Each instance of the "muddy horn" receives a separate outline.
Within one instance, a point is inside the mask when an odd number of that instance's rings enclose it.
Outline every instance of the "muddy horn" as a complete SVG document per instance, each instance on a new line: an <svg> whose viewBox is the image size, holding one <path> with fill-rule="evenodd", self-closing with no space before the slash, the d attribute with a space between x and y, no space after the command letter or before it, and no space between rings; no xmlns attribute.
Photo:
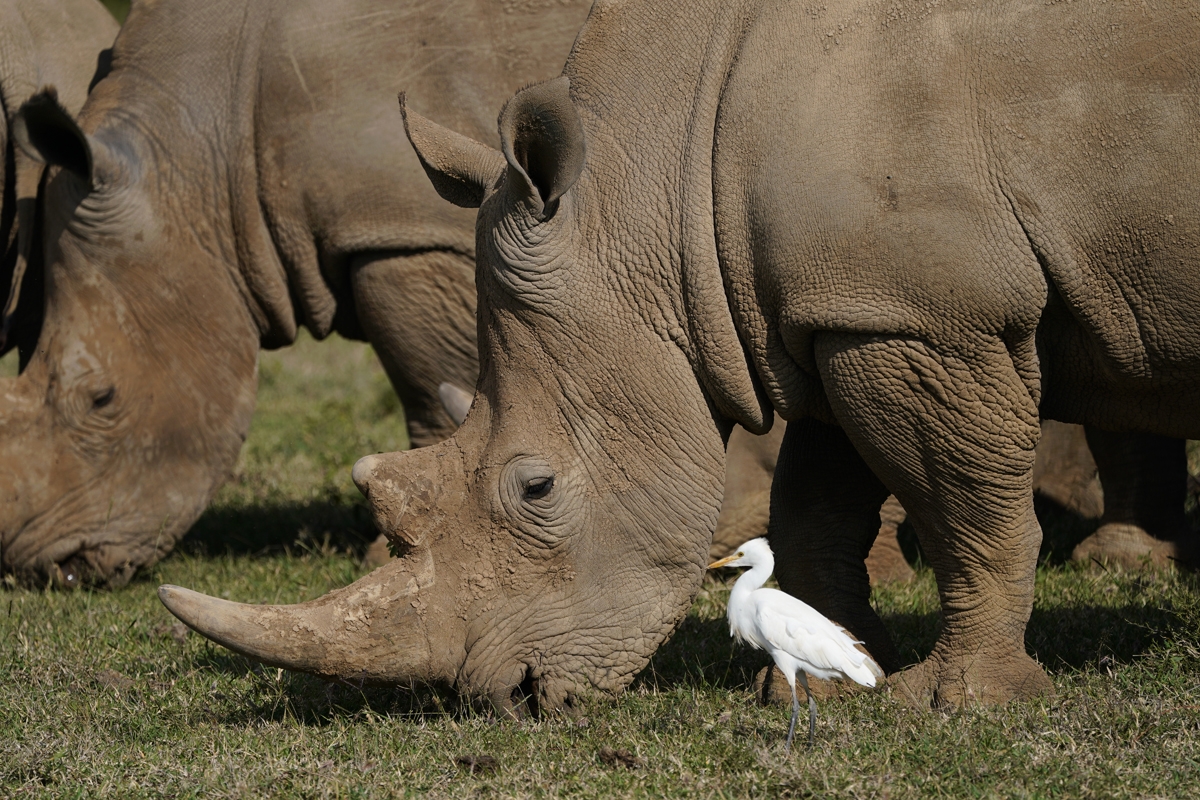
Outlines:
<svg viewBox="0 0 1200 800"><path fill-rule="evenodd" d="M230 649L263 663L357 684L395 684L412 680L451 681L456 670L455 647L438 647L448 632L436 623L431 626L427 617L437 614L437 608L424 595L433 584L433 562L427 549L417 548L404 558L395 559L350 585L303 604L276 606L243 604L223 600L167 584L159 588L159 598L175 616L197 632Z"/></svg>

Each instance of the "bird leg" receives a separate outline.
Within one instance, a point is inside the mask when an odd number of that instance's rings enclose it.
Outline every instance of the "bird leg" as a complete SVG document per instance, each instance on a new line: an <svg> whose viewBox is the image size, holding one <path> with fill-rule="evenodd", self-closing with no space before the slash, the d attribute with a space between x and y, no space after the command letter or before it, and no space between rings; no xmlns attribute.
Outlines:
<svg viewBox="0 0 1200 800"><path fill-rule="evenodd" d="M797 675L804 690L808 698L809 706L809 747L812 748L815 740L815 725L817 714L816 701L810 690L807 680L806 674L803 670L799 670ZM793 728L798 707L795 692L793 687L793 698L796 709L793 713Z"/></svg>
<svg viewBox="0 0 1200 800"><path fill-rule="evenodd" d="M792 714L785 746L785 756L789 751L794 738L795 729L799 715L800 706L796 692L794 679L789 681L792 697Z"/></svg>

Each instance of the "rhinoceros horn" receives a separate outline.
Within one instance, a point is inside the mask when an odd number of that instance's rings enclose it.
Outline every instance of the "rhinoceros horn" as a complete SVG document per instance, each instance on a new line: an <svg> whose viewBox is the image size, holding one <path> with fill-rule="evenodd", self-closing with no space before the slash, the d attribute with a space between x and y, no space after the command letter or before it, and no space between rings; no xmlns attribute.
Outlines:
<svg viewBox="0 0 1200 800"><path fill-rule="evenodd" d="M406 557L393 560L356 582L312 601L294 605L252 605L226 601L173 585L160 586L159 597L172 614L195 630L230 649L264 663L357 684L393 684L406 680L447 680L454 669L446 652L435 652L437 636L430 638L424 615L431 610L421 590L432 586L434 566L428 548L414 548Z"/></svg>
<svg viewBox="0 0 1200 800"><path fill-rule="evenodd" d="M438 389L439 397L446 412L456 424L461 426L465 420L474 399L473 394L454 384L447 382L442 382Z"/></svg>

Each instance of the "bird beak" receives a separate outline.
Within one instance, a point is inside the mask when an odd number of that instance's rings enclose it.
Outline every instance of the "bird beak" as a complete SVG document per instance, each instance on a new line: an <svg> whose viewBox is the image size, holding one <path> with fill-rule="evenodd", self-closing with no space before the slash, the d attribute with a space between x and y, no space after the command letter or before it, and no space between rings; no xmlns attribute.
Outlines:
<svg viewBox="0 0 1200 800"><path fill-rule="evenodd" d="M736 553L721 559L708 565L708 569L713 569L722 567L736 560L742 554Z"/></svg>

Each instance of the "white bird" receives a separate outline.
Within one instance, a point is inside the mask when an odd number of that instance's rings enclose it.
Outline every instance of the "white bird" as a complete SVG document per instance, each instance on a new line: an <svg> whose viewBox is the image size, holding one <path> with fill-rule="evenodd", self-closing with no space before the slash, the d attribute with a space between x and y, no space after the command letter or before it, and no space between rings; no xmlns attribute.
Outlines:
<svg viewBox="0 0 1200 800"><path fill-rule="evenodd" d="M733 638L768 652L789 683L793 701L793 709L785 750L790 751L800 708L795 685L797 674L809 701L809 747L813 744L815 733L816 703L808 685L806 674L827 680L850 679L864 686L874 687L884 673L870 656L855 648L856 641L844 629L802 601L779 590L762 587L773 572L774 562L773 553L765 538L757 538L742 544L734 554L710 564L709 569L724 567L751 567L735 583L728 602L727 614Z"/></svg>

